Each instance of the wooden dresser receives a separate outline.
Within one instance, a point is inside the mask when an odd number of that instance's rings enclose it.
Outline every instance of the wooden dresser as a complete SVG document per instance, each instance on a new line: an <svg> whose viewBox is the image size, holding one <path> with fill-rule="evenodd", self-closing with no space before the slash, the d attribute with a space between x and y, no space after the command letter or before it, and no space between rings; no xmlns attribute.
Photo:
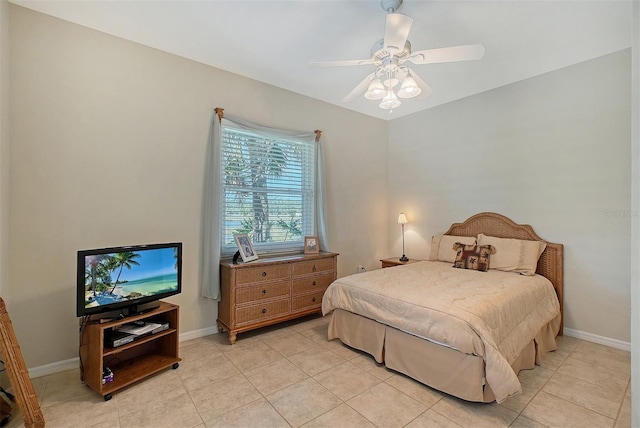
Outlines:
<svg viewBox="0 0 640 428"><path fill-rule="evenodd" d="M322 298L325 290L337 277L337 254L333 253L305 254L260 259L252 262L233 264L231 260L221 260L220 265L221 287L221 299L218 306L218 329L220 333L227 330L230 344L235 344L237 333L243 332L307 315L321 311Z"/></svg>

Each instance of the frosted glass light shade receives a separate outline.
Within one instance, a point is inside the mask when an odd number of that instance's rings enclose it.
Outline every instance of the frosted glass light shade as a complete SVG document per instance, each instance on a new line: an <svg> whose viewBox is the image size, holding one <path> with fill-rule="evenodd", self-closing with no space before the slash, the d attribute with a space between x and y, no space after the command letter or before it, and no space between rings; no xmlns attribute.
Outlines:
<svg viewBox="0 0 640 428"><path fill-rule="evenodd" d="M383 98L386 92L386 90L381 81L375 78L370 84L368 88L364 95L366 99L375 100Z"/></svg>
<svg viewBox="0 0 640 428"><path fill-rule="evenodd" d="M400 224L407 224L408 222L406 217L404 213L402 211L399 215L397 223Z"/></svg>
<svg viewBox="0 0 640 428"><path fill-rule="evenodd" d="M418 96L423 91L417 85L415 81L411 76L407 76L404 80L400 89L398 92L398 97L405 98L412 98Z"/></svg>
<svg viewBox="0 0 640 428"><path fill-rule="evenodd" d="M389 90L382 100L382 101L379 105L380 108L388 110L395 108L401 105L401 103L398 99L395 93L391 90Z"/></svg>
<svg viewBox="0 0 640 428"><path fill-rule="evenodd" d="M387 79L383 82L385 87L390 88L388 89L395 87L399 82L399 80L397 78L393 77L388 79Z"/></svg>

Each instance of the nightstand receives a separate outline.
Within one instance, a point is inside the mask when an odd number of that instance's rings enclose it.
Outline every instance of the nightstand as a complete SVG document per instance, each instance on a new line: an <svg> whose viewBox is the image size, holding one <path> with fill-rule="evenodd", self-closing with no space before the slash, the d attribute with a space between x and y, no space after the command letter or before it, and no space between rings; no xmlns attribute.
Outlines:
<svg viewBox="0 0 640 428"><path fill-rule="evenodd" d="M409 259L409 260L405 262L400 262L399 257L396 257L392 258L384 259L380 260L383 269L384 268L403 265L419 262L424 260L416 259Z"/></svg>

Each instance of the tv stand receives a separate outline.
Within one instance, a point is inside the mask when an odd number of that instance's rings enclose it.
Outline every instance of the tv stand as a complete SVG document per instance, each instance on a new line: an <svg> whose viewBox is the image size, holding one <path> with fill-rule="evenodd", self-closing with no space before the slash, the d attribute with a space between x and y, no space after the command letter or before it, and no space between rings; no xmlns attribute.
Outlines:
<svg viewBox="0 0 640 428"><path fill-rule="evenodd" d="M103 396L105 401L110 400L114 392L167 368L177 369L181 360L178 356L179 314L179 306L161 301L157 307L149 309L144 313L124 317L105 322L99 319L88 321L81 332L80 343L80 350L81 378L85 384ZM121 325L141 320L150 322L169 323L169 329L154 334L141 336L132 342L112 348L105 342L105 335ZM107 367L113 375L113 380L103 384L103 373L107 372Z"/></svg>

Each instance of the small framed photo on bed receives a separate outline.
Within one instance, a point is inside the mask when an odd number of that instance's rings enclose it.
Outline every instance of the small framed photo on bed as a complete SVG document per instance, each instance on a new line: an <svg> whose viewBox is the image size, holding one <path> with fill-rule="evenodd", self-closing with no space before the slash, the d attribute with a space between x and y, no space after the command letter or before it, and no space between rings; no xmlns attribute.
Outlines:
<svg viewBox="0 0 640 428"><path fill-rule="evenodd" d="M254 261L258 259L258 255L255 251L250 238L245 232L241 234L234 234L234 239L239 249L240 254L244 262Z"/></svg>
<svg viewBox="0 0 640 428"><path fill-rule="evenodd" d="M319 243L318 236L305 236L304 241L304 254L318 254L319 252Z"/></svg>

